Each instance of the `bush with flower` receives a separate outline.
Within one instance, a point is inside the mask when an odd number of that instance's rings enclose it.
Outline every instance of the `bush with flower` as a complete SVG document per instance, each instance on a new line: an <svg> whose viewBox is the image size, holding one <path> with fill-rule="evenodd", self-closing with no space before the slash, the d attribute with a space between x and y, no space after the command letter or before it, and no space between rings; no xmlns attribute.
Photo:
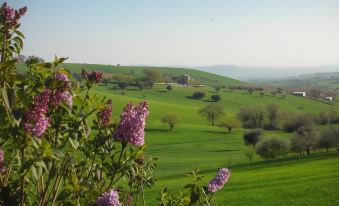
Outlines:
<svg viewBox="0 0 339 206"><path fill-rule="evenodd" d="M114 103L111 99L101 98L91 93L91 89L99 84L103 78L103 74L99 71L88 72L84 69L81 74L82 79L76 82L69 71L59 66L68 58L57 58L51 63L41 63L33 58L26 61L26 69L25 75L16 71L17 65L15 58L22 51L24 35L18 30L20 26L20 19L27 11L26 7L16 10L4 3L0 8L0 39L1 43L0 82L0 205L12 206L35 205L41 206L50 205L93 205L104 206L137 205L139 200L144 206L146 202L144 194L145 189L153 186L156 180L153 174L156 165L157 157L148 157L144 153L147 147L144 137L145 122L149 113L147 101L135 105L129 102L123 110L118 123L112 122L112 111ZM199 186L198 182L203 178L195 171L189 174L196 179L194 183L187 186L188 190L180 196L173 197L163 190L159 199L159 205L210 205L212 195L226 183L230 174L228 169L222 169L216 178L206 186Z"/></svg>

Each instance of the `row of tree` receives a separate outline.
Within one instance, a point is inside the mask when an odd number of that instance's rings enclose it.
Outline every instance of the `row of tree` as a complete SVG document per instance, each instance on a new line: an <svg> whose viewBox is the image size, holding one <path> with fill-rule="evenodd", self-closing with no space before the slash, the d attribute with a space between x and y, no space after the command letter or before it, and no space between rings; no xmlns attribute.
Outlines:
<svg viewBox="0 0 339 206"><path fill-rule="evenodd" d="M329 128L322 131L318 131L315 127L311 126L303 126L296 131L295 135L291 138L290 142L286 140L282 139L274 138L263 138L263 129L252 129L244 132L243 137L245 145L252 145L255 150L257 154L266 159L273 159L280 156L287 154L289 152L295 152L304 155L305 153L309 155L311 154L311 150L318 149L326 149L328 153L330 148L335 148L339 149L339 128ZM250 155L246 153L250 160Z"/></svg>
<svg viewBox="0 0 339 206"><path fill-rule="evenodd" d="M246 107L242 107L237 114L237 118L241 121L244 128L256 128L275 129L279 129L283 130L287 132L291 132L295 131L299 128L305 126L316 124L328 124L339 123L339 112L333 108L328 108L322 111L318 114L304 113L296 113L287 111L282 109L276 104L270 104L265 107L257 106Z"/></svg>

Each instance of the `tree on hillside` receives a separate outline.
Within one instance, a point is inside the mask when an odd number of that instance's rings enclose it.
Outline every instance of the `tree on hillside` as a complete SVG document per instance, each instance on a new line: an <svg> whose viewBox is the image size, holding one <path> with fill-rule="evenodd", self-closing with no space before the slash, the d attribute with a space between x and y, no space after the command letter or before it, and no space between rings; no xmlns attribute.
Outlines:
<svg viewBox="0 0 339 206"><path fill-rule="evenodd" d="M311 149L313 149L317 147L319 139L319 134L315 129L314 127L310 126L303 126L298 129L295 136L291 139L291 150L298 153L302 153L303 154L305 150L309 156L310 154Z"/></svg>
<svg viewBox="0 0 339 206"><path fill-rule="evenodd" d="M314 124L314 117L313 115L308 113L300 114L296 114L289 112L285 112L282 114L283 124L282 129L287 132L292 132L297 130L302 127L306 126L310 126Z"/></svg>
<svg viewBox="0 0 339 206"><path fill-rule="evenodd" d="M161 76L160 72L156 70L145 69L144 71L143 69L144 77L144 78L146 85L152 88L153 88L154 84L155 83L160 80Z"/></svg>
<svg viewBox="0 0 339 206"><path fill-rule="evenodd" d="M252 95L254 91L254 88L248 88L247 90L250 95Z"/></svg>
<svg viewBox="0 0 339 206"><path fill-rule="evenodd" d="M169 125L170 129L171 132L176 124L177 125L179 122L179 117L175 114L167 114L165 115L164 115L162 119L160 120L164 123Z"/></svg>
<svg viewBox="0 0 339 206"><path fill-rule="evenodd" d="M232 119L227 119L220 121L219 126L220 127L225 129L229 132L227 133L230 134L233 128L239 128L241 125L240 121L238 119L234 119L234 118Z"/></svg>
<svg viewBox="0 0 339 206"><path fill-rule="evenodd" d="M167 85L166 88L168 91L172 90L174 88L170 85Z"/></svg>
<svg viewBox="0 0 339 206"><path fill-rule="evenodd" d="M317 89L311 89L309 92L309 96L312 98L316 98L314 99L319 98L320 98L321 94L321 90Z"/></svg>
<svg viewBox="0 0 339 206"><path fill-rule="evenodd" d="M245 142L245 145L252 145L254 149L255 147L255 146L261 139L263 135L263 130L261 129L250 129L252 130L245 131L243 135L243 138Z"/></svg>
<svg viewBox="0 0 339 206"><path fill-rule="evenodd" d="M214 126L215 121L220 118L224 116L225 114L223 108L220 104L214 103L212 103L207 105L198 111L199 114L203 116L209 121L212 123L210 124Z"/></svg>
<svg viewBox="0 0 339 206"><path fill-rule="evenodd" d="M201 98L205 97L205 93L204 92L196 91L198 92L194 92L192 96L192 98L197 99L203 99Z"/></svg>
<svg viewBox="0 0 339 206"><path fill-rule="evenodd" d="M270 104L266 106L267 117L269 121L269 123L268 128L270 129L274 129L278 127L278 121L280 110L279 106L276 104Z"/></svg>
<svg viewBox="0 0 339 206"><path fill-rule="evenodd" d="M118 87L121 89L126 89L129 85L129 83L127 82L118 82Z"/></svg>
<svg viewBox="0 0 339 206"><path fill-rule="evenodd" d="M333 108L331 106L330 108L326 108L326 109L320 112L318 121L319 121L320 124L328 124L339 123L339 112Z"/></svg>
<svg viewBox="0 0 339 206"><path fill-rule="evenodd" d="M253 158L255 154L255 150L252 148L248 149L245 153L245 155L251 164Z"/></svg>
<svg viewBox="0 0 339 206"><path fill-rule="evenodd" d="M263 98L265 93L264 91L260 91L259 94L261 98Z"/></svg>
<svg viewBox="0 0 339 206"><path fill-rule="evenodd" d="M143 90L145 87L145 85L143 81L139 80L136 81L136 86L139 90Z"/></svg>
<svg viewBox="0 0 339 206"><path fill-rule="evenodd" d="M117 83L118 88L121 89L126 89L133 80L134 82L134 78L131 76L127 74L117 74L115 75L114 75L112 79L116 81Z"/></svg>
<svg viewBox="0 0 339 206"><path fill-rule="evenodd" d="M217 102L221 100L221 96L217 94L213 95L211 95L211 99L212 101Z"/></svg>
<svg viewBox="0 0 339 206"><path fill-rule="evenodd" d="M284 155L288 153L289 149L289 147L286 141L280 139L272 138L267 138L269 139L265 139L259 142L256 147L256 153L260 155L262 157L266 159L273 159L282 155Z"/></svg>
<svg viewBox="0 0 339 206"><path fill-rule="evenodd" d="M330 128L323 131L319 140L319 147L322 148L326 148L326 149L328 153L329 148L338 147L339 145L339 128Z"/></svg>
<svg viewBox="0 0 339 206"><path fill-rule="evenodd" d="M237 118L242 122L244 128L261 128L265 117L265 112L263 108L261 107L255 106L257 107L242 107L237 114Z"/></svg>

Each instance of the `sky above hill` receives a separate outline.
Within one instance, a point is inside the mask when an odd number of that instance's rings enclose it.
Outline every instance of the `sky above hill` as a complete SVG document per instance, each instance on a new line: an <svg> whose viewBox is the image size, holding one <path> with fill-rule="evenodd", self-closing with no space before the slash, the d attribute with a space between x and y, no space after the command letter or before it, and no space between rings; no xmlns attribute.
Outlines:
<svg viewBox="0 0 339 206"><path fill-rule="evenodd" d="M22 30L26 36L25 44L23 53L27 55L36 55L50 61L55 55L70 57L70 62L132 65L136 64L159 65L185 65L189 66L200 65L232 64L243 66L310 66L339 64L339 0L331 0L218 0L102 0L98 1L80 0L60 0L56 1L48 0L9 0L9 4L16 8L27 5L28 11L22 22Z"/></svg>

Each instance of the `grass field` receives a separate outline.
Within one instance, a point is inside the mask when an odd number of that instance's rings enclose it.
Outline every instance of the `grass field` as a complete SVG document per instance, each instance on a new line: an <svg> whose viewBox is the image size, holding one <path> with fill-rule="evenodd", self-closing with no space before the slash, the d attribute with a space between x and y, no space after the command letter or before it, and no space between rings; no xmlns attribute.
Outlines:
<svg viewBox="0 0 339 206"><path fill-rule="evenodd" d="M155 174L158 179L156 186L145 192L148 200L147 205L157 205L156 199L161 188L168 186L174 193L191 180L183 174L198 166L205 177L204 182L208 182L215 174L218 168L227 166L232 169L232 177L226 187L216 195L214 205L338 205L339 197L337 193L339 185L339 176L338 157L334 151L327 153L318 151L309 157L298 157L294 154L272 161L266 161L256 156L253 164L249 164L244 154L248 147L244 146L242 138L243 129L237 129L231 134L227 134L221 128L209 126L208 122L197 114L197 110L210 102L209 95L214 94L214 89L210 87L197 88L176 86L172 91L167 91L164 85L157 85L153 88L141 91L131 88L124 91L124 95L121 94L121 90L111 90L112 85L97 87L93 90L99 95L105 95L113 100L114 114L116 118L123 107L128 101L138 102L144 99L150 103L150 111L146 131L146 141L149 146L146 155L159 157L159 164ZM330 106L326 104L298 97L288 96L284 99L266 94L263 99L256 93L250 95L245 91L235 91L231 92L224 89L219 92L222 98L221 103L224 107L227 116L234 116L241 106L258 105L264 106L270 103L275 103L287 110L297 112L306 112L317 113ZM174 113L180 116L181 122L171 133L167 126L161 123L160 118L167 113ZM289 139L294 134L278 131L265 131L265 136ZM194 100L188 97L195 91L204 91L208 95L202 100Z"/></svg>

